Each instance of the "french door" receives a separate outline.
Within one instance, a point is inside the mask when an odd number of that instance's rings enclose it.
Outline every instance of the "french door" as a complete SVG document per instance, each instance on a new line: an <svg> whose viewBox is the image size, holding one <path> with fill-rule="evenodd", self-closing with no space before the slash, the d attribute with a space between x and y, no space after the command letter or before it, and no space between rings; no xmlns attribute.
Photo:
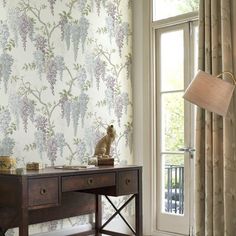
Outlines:
<svg viewBox="0 0 236 236"><path fill-rule="evenodd" d="M198 33L197 22L192 21L159 28L155 30L155 40L156 87L157 135L157 169L156 173L157 183L156 187L157 205L157 226L158 230L186 235L191 235L191 223L193 191L193 176L192 169L194 154L194 142L193 138L194 122L194 107L190 103L186 102L182 98L184 91L196 72L197 66L197 38Z"/></svg>

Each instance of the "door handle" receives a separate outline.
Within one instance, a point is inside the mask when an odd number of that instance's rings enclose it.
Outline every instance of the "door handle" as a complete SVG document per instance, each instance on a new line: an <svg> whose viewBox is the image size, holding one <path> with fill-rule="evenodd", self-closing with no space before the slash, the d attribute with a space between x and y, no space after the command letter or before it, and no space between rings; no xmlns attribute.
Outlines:
<svg viewBox="0 0 236 236"><path fill-rule="evenodd" d="M190 158L193 158L194 156L194 152L197 151L193 148L191 147L185 147L177 149L180 151L187 152L190 154Z"/></svg>

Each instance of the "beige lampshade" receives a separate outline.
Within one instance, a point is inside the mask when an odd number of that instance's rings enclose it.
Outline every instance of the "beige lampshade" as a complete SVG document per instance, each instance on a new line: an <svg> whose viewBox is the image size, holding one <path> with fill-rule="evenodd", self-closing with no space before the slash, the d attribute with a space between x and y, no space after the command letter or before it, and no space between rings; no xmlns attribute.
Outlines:
<svg viewBox="0 0 236 236"><path fill-rule="evenodd" d="M199 70L193 80L189 85L184 94L183 98L194 104L198 105L200 107L223 116L226 116L227 112L231 99L235 86L236 85L226 81Z"/></svg>

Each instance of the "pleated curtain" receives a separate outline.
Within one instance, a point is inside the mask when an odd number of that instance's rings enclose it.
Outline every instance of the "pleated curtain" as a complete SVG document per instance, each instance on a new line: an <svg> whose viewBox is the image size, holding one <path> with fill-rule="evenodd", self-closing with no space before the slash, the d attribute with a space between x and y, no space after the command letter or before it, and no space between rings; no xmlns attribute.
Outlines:
<svg viewBox="0 0 236 236"><path fill-rule="evenodd" d="M227 116L225 118L199 108L197 109L196 122L196 132L195 181L195 193L194 198L195 216L195 228L196 236L236 236L236 91L235 91L231 102ZM231 5L233 0L200 0L199 19L199 69L203 70L216 76L223 71L229 71L235 74L233 70L232 30L232 12Z"/></svg>

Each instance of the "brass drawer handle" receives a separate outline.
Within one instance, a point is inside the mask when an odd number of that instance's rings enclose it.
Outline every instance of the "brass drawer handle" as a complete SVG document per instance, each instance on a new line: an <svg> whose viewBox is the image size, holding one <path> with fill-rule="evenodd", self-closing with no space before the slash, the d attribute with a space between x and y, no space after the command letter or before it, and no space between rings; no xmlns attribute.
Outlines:
<svg viewBox="0 0 236 236"><path fill-rule="evenodd" d="M126 179L125 183L127 184L125 185L129 185L131 182L131 180L130 179Z"/></svg>
<svg viewBox="0 0 236 236"><path fill-rule="evenodd" d="M47 194L46 193L46 189L45 188L41 188L40 190L40 194L43 195Z"/></svg>
<svg viewBox="0 0 236 236"><path fill-rule="evenodd" d="M93 178L88 178L87 182L89 184L87 185L92 185L93 183Z"/></svg>

